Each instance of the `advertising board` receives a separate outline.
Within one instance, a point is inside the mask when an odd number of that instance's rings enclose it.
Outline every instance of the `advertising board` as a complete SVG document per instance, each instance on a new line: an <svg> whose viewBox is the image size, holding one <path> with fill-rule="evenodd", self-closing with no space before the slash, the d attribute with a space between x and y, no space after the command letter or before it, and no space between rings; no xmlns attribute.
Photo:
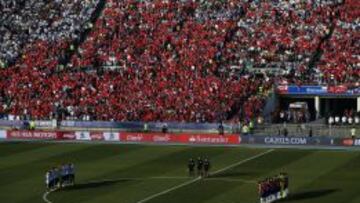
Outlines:
<svg viewBox="0 0 360 203"><path fill-rule="evenodd" d="M7 135L6 136L6 131L2 130L0 130L0 139L6 139Z"/></svg>
<svg viewBox="0 0 360 203"><path fill-rule="evenodd" d="M91 132L85 131L77 131L79 132L75 132L76 140L89 141L91 140L90 133Z"/></svg>
<svg viewBox="0 0 360 203"><path fill-rule="evenodd" d="M53 131L25 131L9 130L11 131L7 131L7 139L37 139L42 140L40 139L49 140L54 140L58 139L59 135L59 132Z"/></svg>
<svg viewBox="0 0 360 203"><path fill-rule="evenodd" d="M105 141L120 141L120 134L117 132L104 132L103 135Z"/></svg>
<svg viewBox="0 0 360 203"><path fill-rule="evenodd" d="M333 138L329 137L294 137L272 136L242 136L242 143L247 144L254 144L275 145L286 145L303 146L307 145L312 146L322 145L324 146L328 145L329 146L333 146L340 145L339 141Z"/></svg>
<svg viewBox="0 0 360 203"><path fill-rule="evenodd" d="M138 142L143 143L141 142L162 143L171 143L194 144L225 144L223 145L232 144L239 144L241 139L238 135L229 135L207 134L189 134L185 133L179 134L174 134L152 133L139 133L125 132L120 134L120 141L125 142Z"/></svg>

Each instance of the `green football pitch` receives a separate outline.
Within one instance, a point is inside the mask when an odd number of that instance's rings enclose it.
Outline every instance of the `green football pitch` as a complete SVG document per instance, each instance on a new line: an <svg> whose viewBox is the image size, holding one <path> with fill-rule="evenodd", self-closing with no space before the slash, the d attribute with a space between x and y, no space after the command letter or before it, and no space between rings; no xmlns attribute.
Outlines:
<svg viewBox="0 0 360 203"><path fill-rule="evenodd" d="M256 181L283 171L289 173L291 196L280 202L317 203L360 203L360 151L303 150L299 149L275 149L232 147L208 147L133 145L98 144L31 143L11 142L13 143L0 143L0 202L7 203L37 203L44 202L51 203L165 203L254 203L258 202ZM76 185L47 194L45 193L44 176L48 168L73 161L76 168ZM187 177L187 162L190 157L195 158L199 156L207 157L212 161L211 177L204 179Z"/></svg>

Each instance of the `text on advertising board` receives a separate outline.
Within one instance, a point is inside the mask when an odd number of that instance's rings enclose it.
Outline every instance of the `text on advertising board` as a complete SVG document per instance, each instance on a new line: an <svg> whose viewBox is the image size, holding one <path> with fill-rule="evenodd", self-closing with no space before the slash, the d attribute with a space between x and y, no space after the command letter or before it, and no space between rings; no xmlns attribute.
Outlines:
<svg viewBox="0 0 360 203"><path fill-rule="evenodd" d="M279 137L265 137L265 140L264 140L266 144L281 144L298 145L306 145L307 143L307 139L305 138L299 138L291 137L293 138Z"/></svg>

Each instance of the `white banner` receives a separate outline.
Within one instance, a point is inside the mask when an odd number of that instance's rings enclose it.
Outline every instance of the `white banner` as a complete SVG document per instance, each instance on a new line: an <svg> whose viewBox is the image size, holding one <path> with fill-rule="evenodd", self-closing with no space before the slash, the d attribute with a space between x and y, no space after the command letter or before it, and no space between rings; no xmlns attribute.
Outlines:
<svg viewBox="0 0 360 203"><path fill-rule="evenodd" d="M0 139L6 139L7 138L7 134L6 131L1 130L0 133Z"/></svg>
<svg viewBox="0 0 360 203"><path fill-rule="evenodd" d="M105 142L106 141L120 141L119 137L120 137L118 132L104 132L103 134Z"/></svg>
<svg viewBox="0 0 360 203"><path fill-rule="evenodd" d="M77 131L79 132L75 132L76 138L76 140L91 140L90 133L85 131L79 131L81 132Z"/></svg>

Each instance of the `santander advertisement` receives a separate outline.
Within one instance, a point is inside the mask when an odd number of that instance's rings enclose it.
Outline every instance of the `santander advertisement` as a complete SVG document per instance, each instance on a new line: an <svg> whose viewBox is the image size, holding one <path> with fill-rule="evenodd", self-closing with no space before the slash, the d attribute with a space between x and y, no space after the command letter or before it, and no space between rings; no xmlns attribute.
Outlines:
<svg viewBox="0 0 360 203"><path fill-rule="evenodd" d="M147 143L171 143L194 144L240 144L241 140L238 135L227 135L221 136L223 135L205 134L173 134L151 133L138 133L128 132L120 133L120 141L124 142Z"/></svg>

